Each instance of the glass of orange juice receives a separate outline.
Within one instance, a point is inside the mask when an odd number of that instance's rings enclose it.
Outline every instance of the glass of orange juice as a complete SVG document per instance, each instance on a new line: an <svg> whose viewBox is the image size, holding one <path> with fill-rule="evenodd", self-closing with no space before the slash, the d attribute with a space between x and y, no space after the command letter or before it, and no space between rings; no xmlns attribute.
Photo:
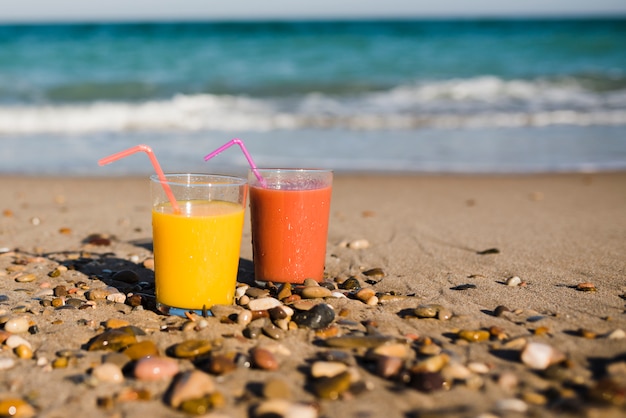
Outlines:
<svg viewBox="0 0 626 418"><path fill-rule="evenodd" d="M301 283L308 278L313 279L319 282L323 280L332 189L333 171L323 169L262 169L249 170L248 180L250 187L250 210L252 235L253 259L256 280L263 281Z"/></svg>
<svg viewBox="0 0 626 418"><path fill-rule="evenodd" d="M163 182L156 174L151 177L153 243L155 266L156 298L158 311L168 314L182 315L188 311L205 312L215 304L232 304L236 285L247 192L247 182L244 178L206 174L165 174L165 181L177 201L180 211L176 213L164 190Z"/></svg>

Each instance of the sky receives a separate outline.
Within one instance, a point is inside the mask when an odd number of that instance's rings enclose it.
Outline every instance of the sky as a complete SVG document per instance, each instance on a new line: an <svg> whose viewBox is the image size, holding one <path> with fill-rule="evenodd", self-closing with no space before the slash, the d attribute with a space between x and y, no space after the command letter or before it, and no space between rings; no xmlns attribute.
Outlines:
<svg viewBox="0 0 626 418"><path fill-rule="evenodd" d="M591 16L596 15L613 16L617 15L626 16L626 0L620 0L426 0L232 0L110 0L102 1L78 0L0 0L0 22L82 21L155 20L236 20L240 19L335 18L400 17L413 17L538 16Z"/></svg>

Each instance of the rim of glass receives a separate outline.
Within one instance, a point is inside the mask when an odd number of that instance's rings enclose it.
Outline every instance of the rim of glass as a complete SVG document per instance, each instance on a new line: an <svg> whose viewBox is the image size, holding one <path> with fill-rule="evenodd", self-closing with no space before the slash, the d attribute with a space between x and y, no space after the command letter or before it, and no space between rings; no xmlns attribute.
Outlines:
<svg viewBox="0 0 626 418"><path fill-rule="evenodd" d="M167 181L162 181L160 177L156 174L150 175L150 180L157 183L179 186L208 187L226 187L239 186L247 184L247 179L241 177L235 176L217 174L197 173L165 173L164 176ZM189 178L202 178L211 179L211 181L189 182ZM221 182L218 180L224 180Z"/></svg>
<svg viewBox="0 0 626 418"><path fill-rule="evenodd" d="M248 171L253 172L257 171L258 172L268 171L275 172L323 172L321 173L329 172L333 173L333 169L315 168L284 168L262 167L256 168L249 168Z"/></svg>

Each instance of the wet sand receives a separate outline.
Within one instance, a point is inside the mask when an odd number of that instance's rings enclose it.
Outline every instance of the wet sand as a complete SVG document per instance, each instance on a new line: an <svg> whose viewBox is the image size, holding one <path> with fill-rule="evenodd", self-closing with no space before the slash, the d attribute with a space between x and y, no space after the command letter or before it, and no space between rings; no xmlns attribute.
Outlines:
<svg viewBox="0 0 626 418"><path fill-rule="evenodd" d="M245 327L226 315L206 318L204 327L185 326L186 319L161 315L151 309L149 294L154 273L148 268L152 256L149 187L146 178L70 178L0 177L2 196L0 207L0 308L3 323L20 316L29 319L29 331L16 333L32 346L32 358L7 346L9 331L2 333L0 399L27 403L40 417L59 417L73 414L96 417L150 416L155 418L189 415L172 408L165 397L172 380L148 381L135 376L130 362L125 365L123 382L97 380L92 374L109 350L89 350L94 338L106 331L106 320L117 319L135 329L137 339L154 341L162 357L173 357L170 350L182 341L197 339L212 342L211 355L225 354L245 358L254 346L268 348L279 365L277 371L245 366L244 360L230 373L212 376L224 402L210 414L231 417L259 415L258 406L268 401L262 391L273 378L285 380L290 390L288 405L299 405L321 417L516 416L624 416L626 408L626 173L529 175L519 176L337 175L334 184L326 267L328 280L339 284L351 276L375 292L379 303L368 304L356 298L354 290L337 289L346 296L311 300L333 306L336 316L328 329L316 330L302 327L285 331L280 339L245 337ZM354 360L350 388L340 391L338 399L326 399L316 392L310 365L331 350L328 339L360 335L364 344L376 337L385 337L407 348L400 370L385 377L380 368L389 364L364 348L340 348ZM533 369L522 355L532 341L559 351L550 367ZM254 287L249 224L246 220L241 252L240 281ZM88 301L90 290L110 287L127 296L124 302L99 299ZM449 318L418 318L414 311L420 305L454 314ZM203 369L201 360L175 358L181 371ZM116 272L135 271L139 282L114 280ZM134 307L128 295L146 293L141 307ZM366 276L364 271L379 268L385 275ZM68 295L48 294L61 286L70 291ZM433 378L433 387L425 387L421 378ZM480 339L487 332L486 340L467 342L467 335ZM129 400L129 393L142 394L140 400ZM298 416L294 408L284 416Z"/></svg>

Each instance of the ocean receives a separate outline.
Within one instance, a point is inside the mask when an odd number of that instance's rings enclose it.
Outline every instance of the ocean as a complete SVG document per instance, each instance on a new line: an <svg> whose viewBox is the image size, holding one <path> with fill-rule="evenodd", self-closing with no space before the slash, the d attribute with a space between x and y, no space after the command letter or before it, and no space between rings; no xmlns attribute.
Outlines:
<svg viewBox="0 0 626 418"><path fill-rule="evenodd" d="M150 173L153 169L146 157L133 156L104 167L97 166L97 159L141 143L151 146L165 171L244 172L247 162L238 149L230 149L207 163L202 157L234 137L241 138L259 166L331 168L339 172L489 173L582 172L626 170L626 18L603 19L485 19L108 23L0 25L0 174L103 176Z"/></svg>

